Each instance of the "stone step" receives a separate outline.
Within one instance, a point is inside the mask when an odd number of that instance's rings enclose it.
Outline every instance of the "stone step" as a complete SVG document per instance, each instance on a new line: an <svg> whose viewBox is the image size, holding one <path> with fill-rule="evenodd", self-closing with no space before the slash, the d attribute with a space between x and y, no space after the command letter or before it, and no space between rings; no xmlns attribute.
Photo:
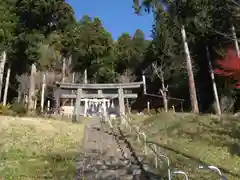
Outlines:
<svg viewBox="0 0 240 180"><path fill-rule="evenodd" d="M83 173L86 179L94 178L94 180L108 179L131 180L135 179L137 180L137 177L143 180L147 179L146 178L144 179L141 171L138 164L133 162L130 163L130 160L126 159L123 160L112 157L108 157L108 159L106 160L98 160L91 163L96 163L94 164L84 164L83 171ZM159 180L159 176L155 175L153 171L151 169L147 164L143 164L144 169L148 174L148 179L150 176L152 180L158 179Z"/></svg>
<svg viewBox="0 0 240 180"><path fill-rule="evenodd" d="M163 178L151 172L146 172L144 173L143 174L141 170L136 170L132 173L130 173L125 170L100 170L96 171L85 171L82 175L86 178L84 179L99 180L164 180Z"/></svg>
<svg viewBox="0 0 240 180"><path fill-rule="evenodd" d="M81 171L79 177L81 176L88 180L144 180L148 180L155 179L151 178L151 179L144 177L142 173L138 164L133 157L129 156L131 155L130 151L127 147L126 141L125 143L123 139L118 139L114 138L111 128L105 128L99 123L97 119L93 119L95 120L90 120L88 126L86 134L87 134L86 139L84 146L85 153L85 157L81 158L81 162L78 166L79 171ZM152 174L151 176L152 178L154 173L150 168L145 165L143 169ZM144 155L138 153L135 155L143 157ZM122 149L124 153L124 158L122 155ZM115 132L119 135L118 131Z"/></svg>

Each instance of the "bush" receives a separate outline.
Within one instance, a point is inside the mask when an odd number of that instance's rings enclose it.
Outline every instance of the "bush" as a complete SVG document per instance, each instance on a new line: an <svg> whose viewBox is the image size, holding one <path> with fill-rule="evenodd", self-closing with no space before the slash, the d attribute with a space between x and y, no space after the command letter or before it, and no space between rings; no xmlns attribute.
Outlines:
<svg viewBox="0 0 240 180"><path fill-rule="evenodd" d="M11 110L9 105L5 106L2 104L0 104L0 115L12 115L13 114L12 110Z"/></svg>
<svg viewBox="0 0 240 180"><path fill-rule="evenodd" d="M15 112L16 115L22 116L26 114L27 112L27 110L23 104L19 103L14 103L11 105L11 109L14 113Z"/></svg>

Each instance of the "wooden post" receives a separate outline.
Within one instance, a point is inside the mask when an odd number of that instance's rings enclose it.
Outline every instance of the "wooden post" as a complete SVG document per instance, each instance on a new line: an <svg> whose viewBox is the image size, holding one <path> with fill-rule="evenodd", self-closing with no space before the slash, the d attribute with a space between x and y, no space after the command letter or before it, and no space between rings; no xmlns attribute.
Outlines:
<svg viewBox="0 0 240 180"><path fill-rule="evenodd" d="M87 113L88 105L88 99L85 99L84 104L84 117L87 117Z"/></svg>
<svg viewBox="0 0 240 180"><path fill-rule="evenodd" d="M9 82L11 71L10 66L7 70L6 82L5 85L4 94L3 101L3 105L6 106L7 100L8 90Z"/></svg>
<svg viewBox="0 0 240 180"><path fill-rule="evenodd" d="M87 81L87 69L85 69L84 74L84 84L85 84L89 83Z"/></svg>
<svg viewBox="0 0 240 180"><path fill-rule="evenodd" d="M20 89L18 89L18 93L17 102L20 103L22 94L21 93ZM19 86L20 86L20 85L19 84Z"/></svg>
<svg viewBox="0 0 240 180"><path fill-rule="evenodd" d="M44 72L43 77L42 89L41 94L41 113L45 112L44 111L44 101L45 97L44 99L45 95L46 79L46 76Z"/></svg>
<svg viewBox="0 0 240 180"><path fill-rule="evenodd" d="M172 105L172 110L174 114L175 112L175 107L176 106Z"/></svg>
<svg viewBox="0 0 240 180"><path fill-rule="evenodd" d="M50 100L48 100L47 103L47 111L49 114L50 110Z"/></svg>
<svg viewBox="0 0 240 180"><path fill-rule="evenodd" d="M98 89L98 95L101 95L102 97L103 91L102 93L102 89Z"/></svg>
<svg viewBox="0 0 240 180"><path fill-rule="evenodd" d="M121 115L125 115L125 109L124 100L124 96L123 89L121 88L118 89L118 93L119 107L120 113Z"/></svg>
<svg viewBox="0 0 240 180"><path fill-rule="evenodd" d="M144 95L148 94L147 93L146 88L146 78L144 74L142 74L143 88ZM150 113L150 111L149 108L150 110L149 106L149 102L147 102L148 113Z"/></svg>
<svg viewBox="0 0 240 180"><path fill-rule="evenodd" d="M181 102L181 112L183 112L183 102Z"/></svg>
<svg viewBox="0 0 240 180"><path fill-rule="evenodd" d="M71 121L76 122L80 122L80 110L81 102L82 90L83 89L79 88L78 87L76 100L75 107L75 112L73 118L73 120Z"/></svg>
<svg viewBox="0 0 240 180"><path fill-rule="evenodd" d="M150 115L150 103L151 102L147 101L147 106L148 112Z"/></svg>
<svg viewBox="0 0 240 180"><path fill-rule="evenodd" d="M72 83L76 82L75 81L75 72L73 72L72 77ZM74 103L72 102L74 102L72 98L71 101L71 107L72 107ZM73 93L75 91L72 91L72 95Z"/></svg>

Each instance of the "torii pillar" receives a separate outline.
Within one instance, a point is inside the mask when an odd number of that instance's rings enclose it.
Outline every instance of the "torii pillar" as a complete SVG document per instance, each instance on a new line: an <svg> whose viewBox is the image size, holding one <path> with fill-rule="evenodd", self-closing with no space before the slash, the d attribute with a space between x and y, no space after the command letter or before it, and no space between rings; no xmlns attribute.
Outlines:
<svg viewBox="0 0 240 180"><path fill-rule="evenodd" d="M80 122L80 109L81 103L82 89L80 88L78 88L77 93L76 101L74 110L74 114L73 117L72 122Z"/></svg>
<svg viewBox="0 0 240 180"><path fill-rule="evenodd" d="M120 115L125 115L125 110L124 97L123 88L119 88L118 90L118 94L119 106Z"/></svg>

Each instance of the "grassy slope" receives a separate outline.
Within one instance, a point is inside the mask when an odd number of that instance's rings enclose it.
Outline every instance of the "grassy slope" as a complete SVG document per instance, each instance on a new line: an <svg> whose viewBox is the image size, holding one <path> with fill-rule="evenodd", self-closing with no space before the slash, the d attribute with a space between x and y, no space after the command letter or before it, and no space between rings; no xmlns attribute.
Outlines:
<svg viewBox="0 0 240 180"><path fill-rule="evenodd" d="M36 179L40 180L43 179L55 179L59 180L64 179L75 179L76 164L76 156L78 156L80 152L80 142L83 135L83 125L73 124L61 121L40 119L6 117L2 116L0 118L0 160L1 158L0 167L0 176L7 180L14 179L14 180L21 179L25 180Z"/></svg>
<svg viewBox="0 0 240 180"><path fill-rule="evenodd" d="M206 164L218 166L230 180L235 180L240 179L240 124L239 119L231 117L224 117L221 121L215 117L206 116L182 115L162 114L162 115L150 117L144 120L141 120L134 122L141 126L142 131L148 135L148 141L153 142L160 148L162 152L170 157L173 170L174 169L178 169L183 170L189 174L190 179L219 179L215 174L208 171L198 170L198 164ZM131 142L136 142L134 138Z"/></svg>

